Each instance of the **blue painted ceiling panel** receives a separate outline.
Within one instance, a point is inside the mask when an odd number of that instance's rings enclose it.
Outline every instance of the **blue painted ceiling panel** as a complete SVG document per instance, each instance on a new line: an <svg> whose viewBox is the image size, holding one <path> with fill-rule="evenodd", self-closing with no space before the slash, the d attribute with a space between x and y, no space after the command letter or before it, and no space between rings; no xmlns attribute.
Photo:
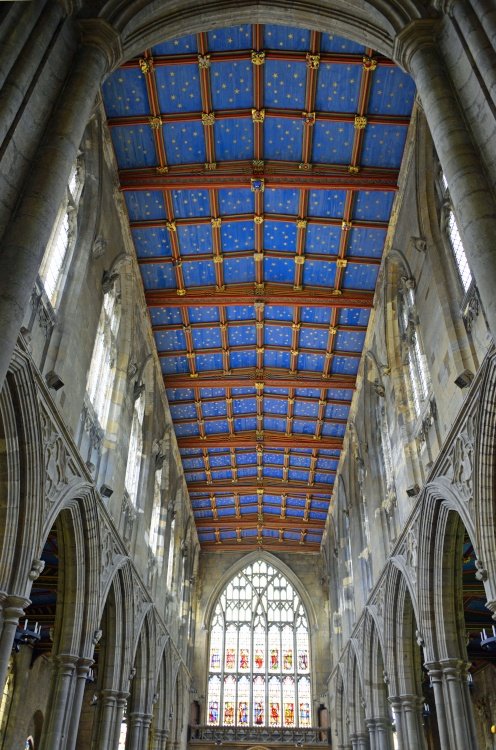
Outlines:
<svg viewBox="0 0 496 750"><path fill-rule="evenodd" d="M169 234L167 230L160 227L155 228L133 229L132 235L138 258L157 257L171 257L171 248L169 238Z"/></svg>
<svg viewBox="0 0 496 750"><path fill-rule="evenodd" d="M350 122L337 122L317 120L314 126L314 139L312 157L313 163L332 164L338 164L349 165L351 162L352 150L354 135L354 125Z"/></svg>
<svg viewBox="0 0 496 750"><path fill-rule="evenodd" d="M410 115L415 95L415 88L412 79L397 67L380 67L374 73L374 84L371 90L371 94L368 107L370 113L376 114L397 115Z"/></svg>
<svg viewBox="0 0 496 750"><path fill-rule="evenodd" d="M310 42L310 31L298 28L267 24L264 28L264 44L265 48L274 50L278 49L308 51Z"/></svg>
<svg viewBox="0 0 496 750"><path fill-rule="evenodd" d="M254 192L248 189L238 188L234 189L228 188L222 188L218 190L218 197L220 212L223 216L231 215L254 214L255 199Z"/></svg>
<svg viewBox="0 0 496 750"><path fill-rule="evenodd" d="M242 25L212 30L208 32L207 36L208 42L208 47L210 51L224 51L240 49L251 49L253 45L252 40L252 32L251 25Z"/></svg>
<svg viewBox="0 0 496 750"><path fill-rule="evenodd" d="M157 66L155 70L156 84L160 111L165 114L181 114L187 112L201 112L202 108L199 71L196 61L191 64L168 66Z"/></svg>
<svg viewBox="0 0 496 750"><path fill-rule="evenodd" d="M155 263L142 266L142 276L145 290L162 289L170 289L175 288L176 284L172 264L168 263Z"/></svg>
<svg viewBox="0 0 496 750"><path fill-rule="evenodd" d="M248 159L253 159L253 124L251 118L240 117L232 119L216 120L214 127L215 139L215 153L217 161L224 161Z"/></svg>
<svg viewBox="0 0 496 750"><path fill-rule="evenodd" d="M189 35L167 41L155 46L153 49L153 56L183 54L193 54L198 52L196 35Z"/></svg>
<svg viewBox="0 0 496 750"><path fill-rule="evenodd" d="M386 236L386 230L376 228L372 229L352 228L349 233L348 252L348 256L353 256L375 258L381 258Z"/></svg>
<svg viewBox="0 0 496 750"><path fill-rule="evenodd" d="M170 165L175 165L191 163L204 163L206 159L205 141L202 123L199 118L198 121L167 122L162 126L164 139L166 147L167 160Z"/></svg>
<svg viewBox="0 0 496 750"><path fill-rule="evenodd" d="M150 110L146 86L146 81L138 68L136 69L121 69L115 74L106 79L102 87L102 93L108 117L126 117L130 115L138 115L149 114Z"/></svg>
<svg viewBox="0 0 496 750"><path fill-rule="evenodd" d="M377 191L358 191L355 195L353 213L352 217L359 220L388 221L390 215L395 194L391 191L387 192Z"/></svg>
<svg viewBox="0 0 496 750"><path fill-rule="evenodd" d="M212 234L210 225L201 224L199 225L181 225L177 226L176 230L178 238L181 255L187 256L191 255L212 253Z"/></svg>
<svg viewBox="0 0 496 750"><path fill-rule="evenodd" d="M279 542L279 531L253 528L241 532L217 528L221 519L255 516L259 509L259 495L216 490L216 484L279 482L326 485L330 493L313 493L310 507L304 495L291 496L291 486L285 489L285 517L280 493L264 492L262 510L280 521L284 542L319 544L323 531L304 531L303 517L323 526L341 450L316 447L310 439L318 433L324 440L343 437L354 390L310 387L304 377L357 375L370 309L312 306L312 289L374 291L395 192L363 188L357 191L331 187L334 174L349 175L348 167L357 165L360 179L367 179L367 168L399 170L407 131L407 122L391 124L391 118L409 116L415 91L409 78L371 50L339 37L288 27L262 26L263 47L259 47L260 31L248 24L166 42L155 47L149 73L143 74L137 59L112 74L102 90L120 170L136 170L124 193L145 290L170 292L162 307L149 307L163 373L168 377L167 394L178 439L189 438L199 445L180 449L196 517L211 519L211 528L198 530L201 543L238 542L254 545L261 534L267 544ZM222 379L224 368L248 380L233 387L227 377L214 388L201 386L202 375ZM265 383L266 377L302 377L302 386L276 388ZM289 449L270 445L271 433L294 435ZM306 56L321 53L313 92ZM187 305L190 291L221 298L195 306ZM259 441L262 428L265 443L232 450L237 436ZM267 51L264 66L257 70L250 59L252 49ZM355 114L375 115L362 132L355 128ZM362 55L378 58L377 70L364 74ZM263 124L253 125L253 109L266 109ZM302 521L302 528L284 529L286 517ZM176 374L185 385L196 372L190 387L171 388ZM180 282L187 293L168 307ZM288 303L287 292L305 300L301 306ZM199 437L216 438L219 447L206 447ZM207 55L205 68L198 67L198 50ZM338 276L336 257L348 260ZM275 304L273 294L286 294L282 304ZM162 116L162 127L147 119L152 116ZM209 220L221 216L220 231ZM356 226L361 222L377 222L377 227ZM303 110L316 111L315 123ZM213 112L211 124L201 114ZM255 264L255 252L264 258ZM223 262L212 263L220 253Z"/></svg>
<svg viewBox="0 0 496 750"><path fill-rule="evenodd" d="M295 253L297 229L295 222L285 222L266 220L264 223L264 246L266 250L271 251L269 250L292 253Z"/></svg>
<svg viewBox="0 0 496 750"><path fill-rule="evenodd" d="M211 213L209 197L207 190L200 190L183 189L181 190L172 190L172 199L175 218L210 217Z"/></svg>
<svg viewBox="0 0 496 750"><path fill-rule="evenodd" d="M229 256L226 256L223 262L224 281L228 284L244 283L251 282L255 282L255 263L253 259L249 259Z"/></svg>
<svg viewBox="0 0 496 750"><path fill-rule="evenodd" d="M267 160L281 160L297 162L301 162L302 156L303 119L295 120L282 120L277 117L270 116L265 118L264 129L264 158Z"/></svg>
<svg viewBox="0 0 496 750"><path fill-rule="evenodd" d="M351 64L347 65L326 63L319 66L315 107L317 111L348 113L354 113L358 111L358 104L362 71L362 64Z"/></svg>
<svg viewBox="0 0 496 750"><path fill-rule="evenodd" d="M243 61L211 62L211 87L212 101L214 110L246 109L252 107L253 99L253 65L248 59Z"/></svg>
<svg viewBox="0 0 496 750"><path fill-rule="evenodd" d="M324 52L331 52L351 54L360 54L364 53L365 49L363 46L351 40L346 39L337 35L323 33L321 39L321 50Z"/></svg>
<svg viewBox="0 0 496 750"><path fill-rule="evenodd" d="M129 217L131 221L165 219L166 217L163 195L160 191L126 191L124 194Z"/></svg>

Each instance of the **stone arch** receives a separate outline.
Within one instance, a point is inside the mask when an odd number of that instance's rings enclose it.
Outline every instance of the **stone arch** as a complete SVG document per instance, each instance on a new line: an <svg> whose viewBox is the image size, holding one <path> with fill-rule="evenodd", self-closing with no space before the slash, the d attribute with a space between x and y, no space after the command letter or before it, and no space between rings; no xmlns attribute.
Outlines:
<svg viewBox="0 0 496 750"><path fill-rule="evenodd" d="M364 734L366 730L365 721L364 681L361 648L361 644L359 644L357 638L351 638L348 653L348 703L350 711L350 732L352 737Z"/></svg>
<svg viewBox="0 0 496 750"><path fill-rule="evenodd" d="M420 0L394 0L387 4L377 0L364 3L359 0L350 0L346 7L335 0L331 0L324 6L312 0L296 8L289 8L283 0L263 0L251 1L242 6L230 0L182 3L180 13L175 6L152 0L145 4L139 0L125 6L117 0L109 0L100 13L121 35L123 60L138 55L145 49L166 39L237 23L270 23L322 29L327 32L349 37L366 46L371 46L386 55L392 56L394 51L394 41L399 32L415 19L426 17L428 11Z"/></svg>
<svg viewBox="0 0 496 750"><path fill-rule="evenodd" d="M476 427L474 471L473 470L474 488L474 519L476 531L472 541L477 544L479 558L487 576L486 590L488 597L488 604L493 612L496 611L496 447L496 354L493 350L485 366L486 370L482 384Z"/></svg>
<svg viewBox="0 0 496 750"><path fill-rule="evenodd" d="M148 611L144 618L140 631L134 656L133 677L128 702L127 721L129 742L146 745L145 740L152 717L153 705L153 698L155 691L156 636L155 619L152 612Z"/></svg>
<svg viewBox="0 0 496 750"><path fill-rule="evenodd" d="M426 486L419 526L418 585L419 605L423 622L421 633L425 641L427 662L451 658L467 659L464 617L461 595L463 586L462 579L461 551L465 530L472 541L475 537L475 529L465 503L458 497L451 484L444 478L439 478Z"/></svg>
<svg viewBox="0 0 496 750"><path fill-rule="evenodd" d="M364 616L363 661L363 670L364 696L366 704L366 712L367 718L385 718L390 714L387 702L387 692L384 681L385 664L384 659L384 649L381 632L373 615L370 608L366 608Z"/></svg>
<svg viewBox="0 0 496 750"><path fill-rule="evenodd" d="M343 747L347 747L349 742L349 715L347 709L347 695L344 665L340 662L336 671L335 682L336 680L335 691L335 708L336 724L335 733L338 738L338 744Z"/></svg>
<svg viewBox="0 0 496 750"><path fill-rule="evenodd" d="M418 645L414 634L418 629L419 616L415 593L411 582L407 576L404 564L393 558L387 569L384 601L387 605L384 612L384 641L388 646L384 653L387 679L389 684L389 693L394 696L403 695L420 695L420 678L416 668L420 662Z"/></svg>
<svg viewBox="0 0 496 750"><path fill-rule="evenodd" d="M315 609L311 600L302 584L291 568L274 555L264 550L252 552L244 556L230 567L219 580L213 589L210 595L205 608L202 624L203 630L208 630L218 598L231 579L244 568L248 565L258 560L261 560L272 566L282 573L288 580L298 594L303 604L306 611L311 632L315 632L318 628L318 623Z"/></svg>
<svg viewBox="0 0 496 750"><path fill-rule="evenodd" d="M0 510L0 589L9 593L27 597L38 572L36 553L42 532L41 528L44 514L43 480L44 470L43 443L39 408L35 378L28 357L18 349L14 353L6 380L0 396L0 435L2 439L2 449L0 453L0 480L2 488Z"/></svg>

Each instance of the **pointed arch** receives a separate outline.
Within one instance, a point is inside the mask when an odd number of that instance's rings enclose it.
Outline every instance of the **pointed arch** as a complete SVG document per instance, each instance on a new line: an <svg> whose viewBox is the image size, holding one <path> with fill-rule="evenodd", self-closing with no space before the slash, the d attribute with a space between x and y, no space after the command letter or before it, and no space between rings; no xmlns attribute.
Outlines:
<svg viewBox="0 0 496 750"><path fill-rule="evenodd" d="M318 621L314 606L304 587L294 572L281 560L274 555L264 550L260 550L247 554L231 566L219 580L211 592L204 611L202 627L205 631L209 628L213 615L216 604L221 593L232 578L246 567L256 561L261 560L272 566L282 573L288 580L300 597L306 610L311 632L318 631Z"/></svg>

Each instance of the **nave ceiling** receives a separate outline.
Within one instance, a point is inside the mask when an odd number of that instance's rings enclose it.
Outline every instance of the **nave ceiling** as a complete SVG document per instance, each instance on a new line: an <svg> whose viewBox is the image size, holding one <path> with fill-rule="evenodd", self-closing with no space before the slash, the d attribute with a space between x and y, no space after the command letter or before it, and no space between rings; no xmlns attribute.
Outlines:
<svg viewBox="0 0 496 750"><path fill-rule="evenodd" d="M241 25L166 41L122 65L103 85L103 97L160 363L202 548L212 550L255 549L317 552L321 541L341 451L398 180L415 91L411 79L381 54L338 36L283 26Z"/></svg>

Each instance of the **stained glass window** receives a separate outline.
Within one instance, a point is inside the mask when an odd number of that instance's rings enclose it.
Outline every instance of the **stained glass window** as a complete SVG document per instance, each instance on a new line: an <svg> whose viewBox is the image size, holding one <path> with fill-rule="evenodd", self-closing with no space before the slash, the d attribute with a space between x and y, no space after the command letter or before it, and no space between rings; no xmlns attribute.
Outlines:
<svg viewBox="0 0 496 750"><path fill-rule="evenodd" d="M210 634L207 724L230 726L309 727L312 723L310 668L310 650L308 620L301 600L294 588L281 572L264 561L258 561L249 565L229 582L220 596L213 615Z"/></svg>

